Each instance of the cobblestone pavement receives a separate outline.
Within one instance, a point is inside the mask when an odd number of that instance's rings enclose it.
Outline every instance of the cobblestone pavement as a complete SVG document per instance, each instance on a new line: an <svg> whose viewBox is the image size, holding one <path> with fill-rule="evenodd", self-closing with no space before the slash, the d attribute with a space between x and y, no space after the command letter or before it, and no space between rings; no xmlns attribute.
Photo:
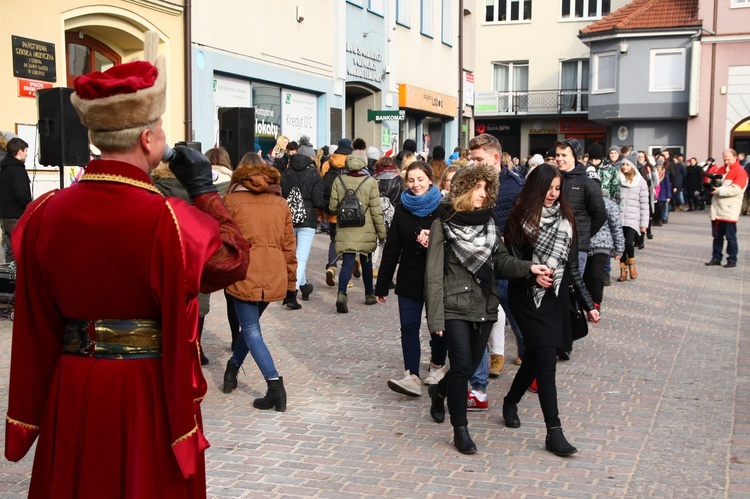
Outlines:
<svg viewBox="0 0 750 499"><path fill-rule="evenodd" d="M207 452L208 495L215 497L491 497L750 497L750 278L750 217L739 220L740 257L737 269L703 266L710 257L711 238L706 211L672 214L669 225L654 229L655 237L636 253L640 278L606 288L602 322L591 326L590 336L576 343L571 361L558 363L559 401L564 430L580 453L563 459L544 451L544 425L536 395L529 393L520 406L521 428L508 430L501 422L501 400L515 373L515 343L509 328L506 332L506 369L489 387L490 411L469 413L470 431L480 451L468 457L454 451L450 424L437 425L429 418L426 390L420 398L409 398L389 391L386 381L403 373L396 301L392 294L385 306L365 306L361 279L349 290L350 314L335 313L335 289L326 286L323 277L327 234L316 235L308 275L316 290L300 311L291 311L273 303L261 319L264 335L289 392L287 413L254 410L251 400L265 392L263 379L253 362L248 360L237 391L228 396L220 392L224 366L230 355L223 294L214 293L203 340L212 363L204 369L210 390L203 404L205 431L212 446ZM0 494L4 497L24 496L28 486L33 453L18 463L0 462ZM6 409L11 321L0 321L0 410ZM428 346L426 328L423 335L423 362L426 370Z"/></svg>

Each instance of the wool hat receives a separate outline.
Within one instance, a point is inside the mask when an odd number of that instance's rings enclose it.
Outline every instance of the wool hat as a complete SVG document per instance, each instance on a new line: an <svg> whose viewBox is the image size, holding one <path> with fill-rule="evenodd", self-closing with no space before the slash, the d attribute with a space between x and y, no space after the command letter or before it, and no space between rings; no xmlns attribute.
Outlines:
<svg viewBox="0 0 750 499"><path fill-rule="evenodd" d="M315 158L316 154L311 142L310 141L309 137L304 135L299 138L298 154L303 154L308 157Z"/></svg>
<svg viewBox="0 0 750 499"><path fill-rule="evenodd" d="M603 148L599 143L594 143L590 145L588 152L590 159L602 160L604 156Z"/></svg>
<svg viewBox="0 0 750 499"><path fill-rule="evenodd" d="M352 148L351 140L347 138L343 138L338 142L337 147L337 149L345 149L351 152Z"/></svg>
<svg viewBox="0 0 750 499"><path fill-rule="evenodd" d="M544 158L539 154L534 154L530 159L528 163L531 166L537 166L543 163L544 162Z"/></svg>
<svg viewBox="0 0 750 499"><path fill-rule="evenodd" d="M103 72L97 71L79 76L74 80L75 91L71 96L71 102L84 125L93 130L100 131L115 131L141 127L153 122L164 113L166 106L166 68L164 56L159 56L153 64L146 61L138 61L117 65Z"/></svg>
<svg viewBox="0 0 750 499"><path fill-rule="evenodd" d="M562 142L571 148L573 152L574 156L576 160L582 155L582 147L580 143L577 139L573 138L565 139Z"/></svg>
<svg viewBox="0 0 750 499"><path fill-rule="evenodd" d="M368 158L376 161L380 159L381 153L379 149L373 146L369 146L366 151L366 154Z"/></svg>
<svg viewBox="0 0 750 499"><path fill-rule="evenodd" d="M417 145L415 141L411 139L408 139L403 142L402 150L409 151L415 153L416 153L417 149Z"/></svg>
<svg viewBox="0 0 750 499"><path fill-rule="evenodd" d="M638 163L636 154L629 154L631 155L623 156L620 161L624 163L628 163L632 166L630 167L636 168Z"/></svg>
<svg viewBox="0 0 750 499"><path fill-rule="evenodd" d="M474 188L478 181L484 180L486 185L485 188L487 194L482 205L482 209L486 209L494 207L497 199L499 187L499 176L493 167L486 165L474 165L460 168L454 176L451 183L451 189L448 194L447 200L449 202Z"/></svg>

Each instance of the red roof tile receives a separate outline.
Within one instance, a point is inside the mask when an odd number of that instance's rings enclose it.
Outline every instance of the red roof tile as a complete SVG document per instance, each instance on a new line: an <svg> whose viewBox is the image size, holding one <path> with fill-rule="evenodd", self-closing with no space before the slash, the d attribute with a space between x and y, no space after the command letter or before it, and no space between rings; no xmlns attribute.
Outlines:
<svg viewBox="0 0 750 499"><path fill-rule="evenodd" d="M699 0L635 0L630 3L580 30L581 35L595 34L613 31L623 31L693 27L702 26L702 21L697 18Z"/></svg>

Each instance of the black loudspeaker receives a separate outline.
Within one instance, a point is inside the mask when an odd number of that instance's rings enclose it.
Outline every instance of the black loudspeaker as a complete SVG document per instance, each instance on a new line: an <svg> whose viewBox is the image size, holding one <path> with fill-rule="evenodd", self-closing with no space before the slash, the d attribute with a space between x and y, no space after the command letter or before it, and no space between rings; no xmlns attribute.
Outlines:
<svg viewBox="0 0 750 499"><path fill-rule="evenodd" d="M249 152L254 152L254 136L255 114L254 108L219 108L218 112L220 125L219 138L219 145L226 148L234 169L238 165L242 157Z"/></svg>
<svg viewBox="0 0 750 499"><path fill-rule="evenodd" d="M45 89L37 91L40 164L51 166L83 166L89 163L89 151L88 128L81 123L80 119L72 105L70 99L73 89L60 87Z"/></svg>

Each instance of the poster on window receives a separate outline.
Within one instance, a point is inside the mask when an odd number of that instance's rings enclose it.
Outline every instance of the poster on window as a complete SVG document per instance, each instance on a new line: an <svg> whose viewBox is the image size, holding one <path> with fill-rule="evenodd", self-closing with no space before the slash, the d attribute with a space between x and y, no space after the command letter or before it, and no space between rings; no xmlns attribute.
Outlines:
<svg viewBox="0 0 750 499"><path fill-rule="evenodd" d="M321 145L316 143L317 137L317 96L314 94L287 89L282 89L282 103L281 107L282 119L282 134L286 136L291 140L298 141L301 136L307 136L315 148Z"/></svg>
<svg viewBox="0 0 750 499"><path fill-rule="evenodd" d="M229 108L238 107L252 107L252 102L251 85L249 81L214 74L213 83L213 119L214 123L212 143L208 146L204 146L204 150L214 147L218 147L219 141L219 124L218 109L221 107Z"/></svg>

